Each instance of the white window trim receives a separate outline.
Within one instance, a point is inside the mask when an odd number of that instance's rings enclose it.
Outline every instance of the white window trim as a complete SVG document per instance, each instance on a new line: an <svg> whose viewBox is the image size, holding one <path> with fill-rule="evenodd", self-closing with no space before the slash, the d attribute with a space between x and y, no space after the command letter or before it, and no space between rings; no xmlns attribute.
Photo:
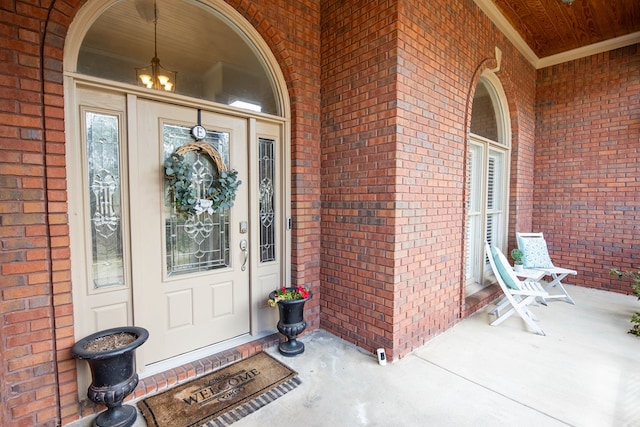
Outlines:
<svg viewBox="0 0 640 427"><path fill-rule="evenodd" d="M492 242L502 250L506 247L508 239L509 211L509 192L511 153L511 125L506 95L500 82L495 73L489 70L485 70L480 77L480 81L484 82L486 87L489 92L495 112L498 135L498 140L494 141L469 132L468 144L482 145L483 149L483 169L481 175L483 193L480 212L481 218L481 240L471 235L467 242L467 253L465 253L465 275L468 271L466 260L468 255L471 259L477 260L481 259L484 265L480 273L480 277L466 277L465 295L470 295L479 291L491 284L492 280L488 263L484 263L485 258L484 249L484 238L486 231L487 208L486 203L486 188L489 153L493 150L504 153L504 169L502 190L503 194L501 210L504 217L503 223L496 242ZM475 254L471 255L469 250L475 250ZM469 218L468 211L466 217L467 225ZM477 264L474 269L478 268ZM470 193L467 197L471 197Z"/></svg>

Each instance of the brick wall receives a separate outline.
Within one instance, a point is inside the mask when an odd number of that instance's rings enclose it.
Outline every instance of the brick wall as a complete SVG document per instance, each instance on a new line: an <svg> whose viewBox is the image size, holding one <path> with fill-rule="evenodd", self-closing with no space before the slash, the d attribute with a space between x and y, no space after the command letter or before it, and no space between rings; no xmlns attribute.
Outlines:
<svg viewBox="0 0 640 427"><path fill-rule="evenodd" d="M61 420L65 423L75 419L82 410L77 400L76 365L70 354L70 348L74 341L66 187L64 118L62 65L65 35L73 17L84 1L28 1L3 1L0 11L0 183L2 190L0 197L0 272L2 276L0 287L0 397L0 424L13 426L56 425ZM231 4L258 30L274 53L285 76L291 97L292 161L292 204L296 227L292 230L293 251L293 283L303 283L317 291L319 287L319 107L319 2L301 0L259 1L229 0ZM319 300L315 299L308 303L308 331L318 327Z"/></svg>
<svg viewBox="0 0 640 427"><path fill-rule="evenodd" d="M54 425L58 402L56 380L54 321L51 301L58 296L52 282L54 277L63 285L68 256L63 249L66 219L60 212L65 210L64 179L64 150L54 142L62 124L60 112L50 98L44 101L42 92L41 45L43 19L47 14L48 2L30 3L4 2L0 10L0 87L0 187L1 242L0 259L1 291L0 314L2 366L0 366L3 425ZM50 156L45 156L45 109L50 115L46 120L50 128ZM51 178L51 188L47 192L46 177Z"/></svg>
<svg viewBox="0 0 640 427"><path fill-rule="evenodd" d="M628 281L619 280L609 275L609 268L640 269L640 251L638 231L640 227L640 73L640 44L630 46L539 70L537 74L534 229L545 232L554 264L578 270L578 276L571 278L570 283L632 294Z"/></svg>
<svg viewBox="0 0 640 427"><path fill-rule="evenodd" d="M396 104L397 9L394 1L344 2L323 2L322 7L322 199L322 266L321 327L368 350L378 347L392 348L394 314L396 230L395 189L397 163L395 158Z"/></svg>
<svg viewBox="0 0 640 427"><path fill-rule="evenodd" d="M494 48L497 44L503 52L502 71L498 74L510 99L514 149L512 171L532 181L535 71L502 37L472 1L454 2L346 1L323 4L322 15L322 185L322 292L321 327L370 351L385 346L390 358L400 358L472 311L462 305L465 149L473 91L480 74L486 67L495 67ZM518 190L530 192L531 188L514 186L511 197L512 209L531 210L532 197L520 197Z"/></svg>

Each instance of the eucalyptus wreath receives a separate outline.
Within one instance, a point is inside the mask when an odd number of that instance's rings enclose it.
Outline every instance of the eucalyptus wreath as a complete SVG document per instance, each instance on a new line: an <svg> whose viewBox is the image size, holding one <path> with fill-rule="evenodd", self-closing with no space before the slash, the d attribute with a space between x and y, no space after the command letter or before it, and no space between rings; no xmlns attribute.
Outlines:
<svg viewBox="0 0 640 427"><path fill-rule="evenodd" d="M214 159L213 163L218 167L218 175L207 190L206 198L199 198L193 179L193 168L185 159L185 157L176 150L164 162L165 178L174 197L177 211L189 214L200 214L204 212L211 214L217 211L232 207L236 197L236 191L241 182L237 177L239 173L235 170L227 171L220 167Z"/></svg>

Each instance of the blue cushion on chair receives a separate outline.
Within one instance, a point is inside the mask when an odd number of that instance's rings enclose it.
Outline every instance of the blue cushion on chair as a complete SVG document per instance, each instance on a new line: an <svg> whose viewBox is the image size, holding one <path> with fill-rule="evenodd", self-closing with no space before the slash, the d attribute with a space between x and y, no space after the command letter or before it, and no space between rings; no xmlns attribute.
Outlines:
<svg viewBox="0 0 640 427"><path fill-rule="evenodd" d="M511 289L518 290L520 289L517 283L517 277L513 271L508 261L502 252L497 248L492 246L491 249L492 254L497 270L507 287Z"/></svg>
<svg viewBox="0 0 640 427"><path fill-rule="evenodd" d="M518 238L518 245L524 254L523 259L523 264L524 268L555 268L548 253L548 249L544 238Z"/></svg>

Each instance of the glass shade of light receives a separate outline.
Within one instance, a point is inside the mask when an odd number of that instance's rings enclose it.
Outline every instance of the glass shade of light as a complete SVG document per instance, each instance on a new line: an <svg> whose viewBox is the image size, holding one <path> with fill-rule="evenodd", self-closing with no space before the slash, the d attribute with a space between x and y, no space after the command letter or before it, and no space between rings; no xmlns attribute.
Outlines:
<svg viewBox="0 0 640 427"><path fill-rule="evenodd" d="M160 65L160 62L156 55L153 57L149 66L136 69L138 79L137 80L139 85L150 89L163 90L169 92L175 92L175 83L177 72L166 69Z"/></svg>

